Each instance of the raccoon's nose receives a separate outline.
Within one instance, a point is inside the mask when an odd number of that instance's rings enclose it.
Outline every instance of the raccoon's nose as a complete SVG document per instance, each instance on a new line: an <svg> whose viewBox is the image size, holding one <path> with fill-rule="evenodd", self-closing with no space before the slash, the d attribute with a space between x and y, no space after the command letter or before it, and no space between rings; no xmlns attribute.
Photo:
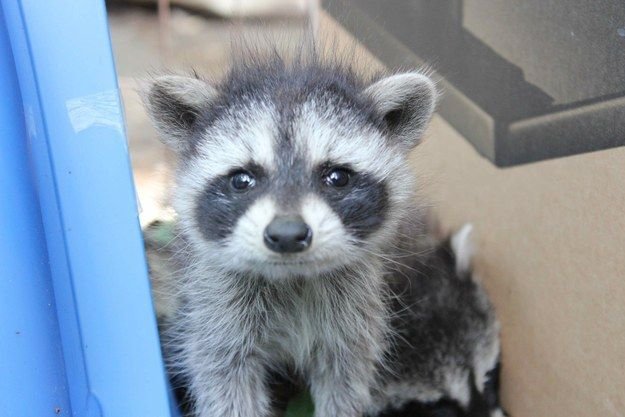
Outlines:
<svg viewBox="0 0 625 417"><path fill-rule="evenodd" d="M264 241L266 246L273 251L279 253L294 253L304 251L309 247L312 240L312 231L300 216L276 216L266 228L264 234Z"/></svg>

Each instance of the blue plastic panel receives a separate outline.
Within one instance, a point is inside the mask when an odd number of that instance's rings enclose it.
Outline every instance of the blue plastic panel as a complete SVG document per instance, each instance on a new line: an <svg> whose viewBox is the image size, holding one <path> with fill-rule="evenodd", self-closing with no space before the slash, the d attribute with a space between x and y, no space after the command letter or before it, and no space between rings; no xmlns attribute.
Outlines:
<svg viewBox="0 0 625 417"><path fill-rule="evenodd" d="M14 228L0 250L0 257L14 257L15 264L2 265L3 284L31 279L28 286L15 287L16 303L46 303L45 319L35 320L38 310L31 311L40 340L29 342L28 347L0 344L1 365L6 367L7 357L23 347L23 363L31 372L49 376L40 380L38 389L20 384L19 375L1 373L0 408L18 398L29 398L0 411L2 415L20 416L71 415L83 417L164 417L170 415L166 385L151 302L116 80L103 1L0 0L4 16L0 25L7 28L14 59L7 59L6 35L3 31L2 86L12 100L0 102L3 112L3 147L13 143L13 153L2 154L12 162L2 164L2 176L10 176L0 191L17 193L22 200L8 202L2 197L2 210ZM2 305L2 336L18 323L11 316L11 306ZM53 402L43 394L58 389ZM15 92L15 73L19 80L19 96ZM51 403L60 403L59 409L49 410ZM28 189L27 181L30 177L34 186ZM16 248L28 241L21 252Z"/></svg>
<svg viewBox="0 0 625 417"><path fill-rule="evenodd" d="M39 208L29 167L25 138L26 134L20 96L6 27L0 23L0 95L3 103L0 107L0 375L0 416L54 416L56 411L61 415L71 415L53 291L49 271L44 237ZM3 12L0 8L0 22Z"/></svg>

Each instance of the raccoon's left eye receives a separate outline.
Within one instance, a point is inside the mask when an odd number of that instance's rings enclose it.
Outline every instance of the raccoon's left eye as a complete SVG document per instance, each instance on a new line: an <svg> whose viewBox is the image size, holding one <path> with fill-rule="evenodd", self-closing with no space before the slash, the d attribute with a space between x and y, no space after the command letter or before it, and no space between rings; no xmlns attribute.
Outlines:
<svg viewBox="0 0 625 417"><path fill-rule="evenodd" d="M323 180L326 185L334 187L343 187L347 186L350 180L351 173L349 170L341 168L335 168L326 174Z"/></svg>
<svg viewBox="0 0 625 417"><path fill-rule="evenodd" d="M256 180L253 175L245 171L241 171L234 173L231 177L230 181L231 185L235 190L240 191L244 191L255 186Z"/></svg>

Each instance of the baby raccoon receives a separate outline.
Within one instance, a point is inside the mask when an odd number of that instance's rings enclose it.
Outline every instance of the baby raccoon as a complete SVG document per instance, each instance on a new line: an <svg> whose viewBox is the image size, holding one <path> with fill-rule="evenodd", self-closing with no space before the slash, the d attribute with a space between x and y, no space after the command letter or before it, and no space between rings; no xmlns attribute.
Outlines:
<svg viewBox="0 0 625 417"><path fill-rule="evenodd" d="M467 225L442 243L432 241L431 236L419 236L420 242L406 245L414 250L417 246L422 249L397 265L388 267L394 277L388 279L390 289L395 293L390 305L392 317L390 339L385 366L378 371L378 377L372 388L374 393L372 402L367 409L367 416L384 417L501 417L505 415L499 405L499 324L486 294L478 281L474 280L471 269L472 246L470 240L471 226ZM176 297L172 283L173 240L172 223L157 221L149 225L144 231L156 308L160 323L166 323L173 313ZM285 408L289 397L301 389L290 380L274 374L270 381L275 402ZM179 399L185 400L184 381L178 388Z"/></svg>
<svg viewBox="0 0 625 417"><path fill-rule="evenodd" d="M410 150L417 145L433 111L436 97L434 83L421 72L405 72L365 82L347 68L311 59L288 64L276 57L264 60L256 59L239 63L221 83L211 83L197 77L165 76L154 79L143 95L147 109L164 142L176 150L179 160L172 203L178 215L175 241L177 269L177 307L164 336L168 366L188 387L194 417L262 417L271 415L270 376L291 371L305 381L315 402L315 417L359 417L374 404L375 384L385 366L392 329L388 260L397 258L399 224L419 223L420 212L415 206L415 178L406 159ZM418 226L403 233L421 234Z"/></svg>
<svg viewBox="0 0 625 417"><path fill-rule="evenodd" d="M374 388L374 399L368 414L380 417L504 417L499 404L499 325L492 306L483 288L473 277L471 266L472 247L470 242L471 226L467 225L441 243L423 244L423 250L406 257L396 267L389 284L395 296L391 308L394 313L391 320L391 342L385 367L380 374L379 384Z"/></svg>

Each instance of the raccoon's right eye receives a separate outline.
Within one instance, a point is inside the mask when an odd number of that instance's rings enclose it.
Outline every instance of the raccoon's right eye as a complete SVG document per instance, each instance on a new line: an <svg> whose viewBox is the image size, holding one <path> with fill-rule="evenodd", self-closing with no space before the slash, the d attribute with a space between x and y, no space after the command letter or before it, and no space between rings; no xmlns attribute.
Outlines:
<svg viewBox="0 0 625 417"><path fill-rule="evenodd" d="M230 182L233 189L237 191L244 191L255 186L256 180L252 174L248 172L244 171L240 171L231 175Z"/></svg>
<svg viewBox="0 0 625 417"><path fill-rule="evenodd" d="M341 188L347 186L350 180L351 174L349 170L342 168L335 168L326 174L323 180L326 185L334 187Z"/></svg>

